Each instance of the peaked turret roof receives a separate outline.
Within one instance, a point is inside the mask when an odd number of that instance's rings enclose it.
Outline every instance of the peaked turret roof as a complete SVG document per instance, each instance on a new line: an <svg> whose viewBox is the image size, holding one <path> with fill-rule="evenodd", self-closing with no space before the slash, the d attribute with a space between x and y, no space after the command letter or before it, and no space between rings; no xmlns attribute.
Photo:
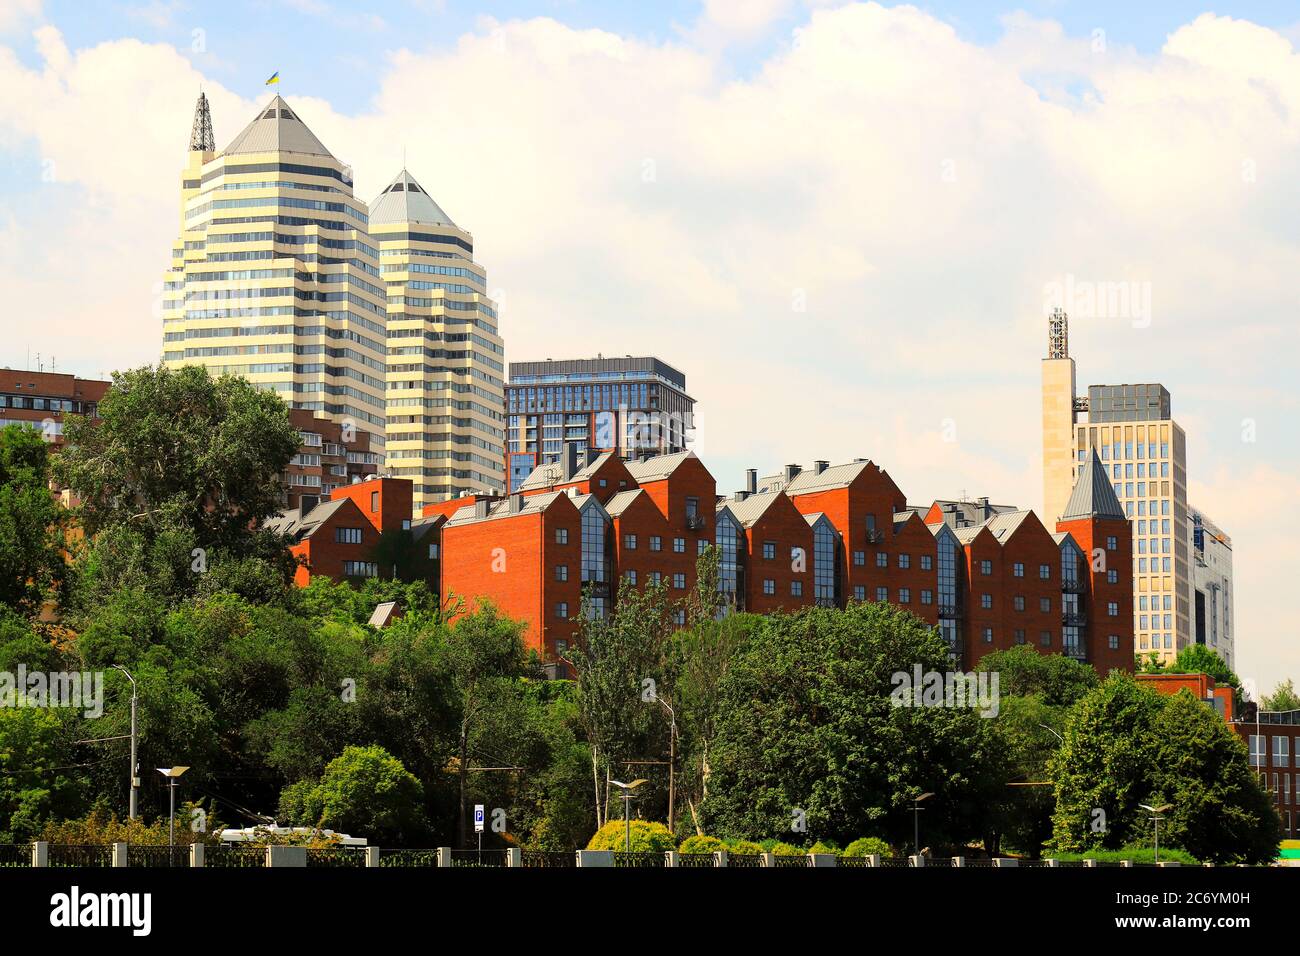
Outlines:
<svg viewBox="0 0 1300 956"><path fill-rule="evenodd" d="M189 147L191 151L214 152L215 146L210 109L205 93L200 92L196 105Z"/></svg>
<svg viewBox="0 0 1300 956"><path fill-rule="evenodd" d="M406 170L402 170L370 205L370 224L383 223L410 222L434 225L454 226L455 224L430 196Z"/></svg>
<svg viewBox="0 0 1300 956"><path fill-rule="evenodd" d="M1095 448L1092 448L1089 463L1082 468L1071 495L1061 516L1061 520L1070 520L1093 517L1126 520L1126 516L1105 469L1098 456Z"/></svg>
<svg viewBox="0 0 1300 956"><path fill-rule="evenodd" d="M328 150L280 96L276 95L226 148L224 155L273 152L289 152L325 156L333 156Z"/></svg>

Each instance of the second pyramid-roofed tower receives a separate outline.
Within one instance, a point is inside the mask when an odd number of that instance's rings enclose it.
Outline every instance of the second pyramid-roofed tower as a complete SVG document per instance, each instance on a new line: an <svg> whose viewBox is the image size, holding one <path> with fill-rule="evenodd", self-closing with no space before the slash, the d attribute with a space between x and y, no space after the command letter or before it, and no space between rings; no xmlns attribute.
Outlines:
<svg viewBox="0 0 1300 956"><path fill-rule="evenodd" d="M488 297L486 272L473 258L473 237L457 225L407 170L401 170L370 205L371 234L378 247L388 298L388 398L387 473L413 480L416 509L467 492L504 491L504 349L498 330L496 304Z"/></svg>

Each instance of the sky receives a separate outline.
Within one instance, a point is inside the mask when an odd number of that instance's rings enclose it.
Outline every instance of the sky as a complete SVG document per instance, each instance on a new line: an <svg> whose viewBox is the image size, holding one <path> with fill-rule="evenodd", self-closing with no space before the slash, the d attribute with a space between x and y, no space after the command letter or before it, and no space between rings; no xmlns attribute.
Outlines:
<svg viewBox="0 0 1300 956"><path fill-rule="evenodd" d="M787 0L627 3L392 0L379 6L316 0L73 3L63 0L0 0L0 284L6 292L0 366L43 366L94 377L159 359L161 282L179 226L178 186L198 90L209 95L218 147L231 140L269 97L267 76L333 153L353 166L358 194L370 200L403 163L474 240L500 311L508 361L651 353L682 369L698 403L696 449L728 494L752 465L769 474L784 463L868 457L885 467L914 504L964 494L1041 508L1039 377L1049 308L1065 299L1081 389L1092 383L1163 382L1188 438L1189 498L1234 540L1237 672L1263 690L1300 673L1300 637L1289 604L1300 552L1286 509L1300 499L1295 353L1300 314L1300 9L1245 0L1208 10L1192 3L948 2L915 6Z"/></svg>

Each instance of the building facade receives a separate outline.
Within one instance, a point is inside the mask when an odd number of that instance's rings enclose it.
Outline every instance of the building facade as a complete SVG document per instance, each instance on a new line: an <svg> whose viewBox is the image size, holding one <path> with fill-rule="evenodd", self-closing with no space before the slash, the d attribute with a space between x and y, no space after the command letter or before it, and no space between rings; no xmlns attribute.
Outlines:
<svg viewBox="0 0 1300 956"><path fill-rule="evenodd" d="M65 416L71 414L97 418L98 405L112 383L106 381L81 379L71 374L7 369L0 369L0 428L17 423L38 429L54 448L62 446Z"/></svg>
<svg viewBox="0 0 1300 956"><path fill-rule="evenodd" d="M498 331L496 304L488 297L486 272L473 258L473 237L454 223L410 173L403 169L369 206L371 238L379 250L381 275L387 292L388 332L386 473L412 479L416 509L470 492L504 492L504 347Z"/></svg>
<svg viewBox="0 0 1300 956"><path fill-rule="evenodd" d="M1196 643L1205 645L1216 652L1231 667L1235 666L1232 540L1204 512L1189 506L1189 546L1191 573L1191 605L1193 636Z"/></svg>
<svg viewBox="0 0 1300 956"><path fill-rule="evenodd" d="M694 401L686 392L685 374L654 357L629 357L511 363L506 398L509 431L506 464L510 490L515 492L538 465L558 462L567 443L576 445L580 453L612 451L625 459L685 451L693 432Z"/></svg>
<svg viewBox="0 0 1300 956"><path fill-rule="evenodd" d="M1170 393L1160 384L1092 385L1085 397L1074 394L1074 362L1068 355L1068 318L1058 310L1049 320L1049 352L1043 363L1043 446L1044 512L1051 521L1059 517L1071 490L1095 450L1132 527L1134 550L1131 573L1136 654L1155 654L1160 661L1172 661L1180 650L1194 642L1192 614L1185 433L1172 417Z"/></svg>
<svg viewBox="0 0 1300 956"><path fill-rule="evenodd" d="M329 500L337 489L355 482L375 477L383 466L382 454L370 450L371 432L354 430L323 415L304 409L289 409L290 421L300 433L301 445L281 476L285 510L301 509L306 514L319 502Z"/></svg>

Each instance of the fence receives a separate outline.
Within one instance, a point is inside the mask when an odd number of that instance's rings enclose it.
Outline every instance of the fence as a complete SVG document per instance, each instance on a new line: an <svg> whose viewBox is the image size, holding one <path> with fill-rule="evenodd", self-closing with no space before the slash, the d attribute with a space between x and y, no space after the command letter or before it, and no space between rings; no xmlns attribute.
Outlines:
<svg viewBox="0 0 1300 956"><path fill-rule="evenodd" d="M0 844L0 868L52 867L65 868L137 867L152 868L262 868L283 866L317 868L523 868L546 869L585 867L656 868L915 868L934 867L949 868L1179 866L1175 863L1157 864L1085 860L942 857L837 857L832 854L730 854L725 851L712 853L576 851L464 850L447 848L401 849L367 847L273 848L254 844L184 845L175 847L151 845L73 845L38 842L34 844Z"/></svg>

